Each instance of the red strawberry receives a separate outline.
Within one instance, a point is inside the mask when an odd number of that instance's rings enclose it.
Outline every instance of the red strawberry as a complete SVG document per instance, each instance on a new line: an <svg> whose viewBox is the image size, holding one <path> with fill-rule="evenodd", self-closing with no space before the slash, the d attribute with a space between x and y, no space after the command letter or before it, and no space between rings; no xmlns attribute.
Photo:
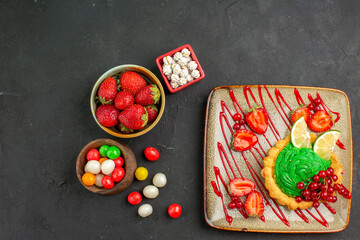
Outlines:
<svg viewBox="0 0 360 240"><path fill-rule="evenodd" d="M257 217L261 216L264 212L264 205L262 196L259 192L255 191L253 191L253 192L249 194L247 198L245 203L245 207L244 207L248 216L252 216Z"/></svg>
<svg viewBox="0 0 360 240"><path fill-rule="evenodd" d="M118 117L119 121L124 127L132 130L136 130L144 128L148 121L148 115L146 110L143 106L135 104L134 104L120 113Z"/></svg>
<svg viewBox="0 0 360 240"><path fill-rule="evenodd" d="M105 79L101 84L98 91L98 98L102 104L111 104L114 99L117 93L117 83L115 79L111 77Z"/></svg>
<svg viewBox="0 0 360 240"><path fill-rule="evenodd" d="M292 122L295 123L300 117L304 117L305 122L308 123L309 119L310 119L311 113L310 109L304 106L300 106L300 107L292 111L290 114Z"/></svg>
<svg viewBox="0 0 360 240"><path fill-rule="evenodd" d="M150 105L145 107L148 113L148 123L149 123L153 122L156 118L158 114L158 108L154 105Z"/></svg>
<svg viewBox="0 0 360 240"><path fill-rule="evenodd" d="M115 107L120 110L123 110L129 107L134 104L134 96L128 91L121 91L119 92L118 92L115 98L114 103Z"/></svg>
<svg viewBox="0 0 360 240"><path fill-rule="evenodd" d="M255 132L259 134L263 134L266 132L268 125L268 119L267 114L266 114L264 109L259 107L256 104L256 106L250 109L246 115L246 121L250 128Z"/></svg>
<svg viewBox="0 0 360 240"><path fill-rule="evenodd" d="M250 193L255 189L255 185L251 180L243 178L235 178L230 181L229 188L231 195L237 197L241 197Z"/></svg>
<svg viewBox="0 0 360 240"><path fill-rule="evenodd" d="M116 107L112 104L109 104L105 105L101 105L97 108L96 113L96 117L99 123L104 126L107 127L112 127L116 125L117 125L118 121L119 110L115 108Z"/></svg>
<svg viewBox="0 0 360 240"><path fill-rule="evenodd" d="M256 135L251 131L246 129L239 129L234 133L232 137L231 146L234 150L239 151L244 151L249 149L255 145L258 141L258 139Z"/></svg>
<svg viewBox="0 0 360 240"><path fill-rule="evenodd" d="M316 132L321 132L329 130L333 125L334 124L333 120L331 116L328 112L324 110L320 110L320 111L315 112L309 120L308 125L308 127L312 130Z"/></svg>
<svg viewBox="0 0 360 240"><path fill-rule="evenodd" d="M134 95L141 89L147 85L145 80L137 73L132 71L127 71L123 73L122 73L120 77L121 90L126 90L130 92Z"/></svg>
<svg viewBox="0 0 360 240"><path fill-rule="evenodd" d="M135 94L135 103L138 104L145 106L148 105L156 104L159 102L160 96L160 92L157 86L153 84L152 84L143 88Z"/></svg>

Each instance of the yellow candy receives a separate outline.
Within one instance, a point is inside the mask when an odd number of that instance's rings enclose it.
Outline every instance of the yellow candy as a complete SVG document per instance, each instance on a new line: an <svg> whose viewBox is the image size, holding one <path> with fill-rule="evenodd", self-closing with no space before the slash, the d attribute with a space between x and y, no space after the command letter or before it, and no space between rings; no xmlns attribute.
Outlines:
<svg viewBox="0 0 360 240"><path fill-rule="evenodd" d="M141 181L145 180L148 176L148 170L146 168L142 167L138 167L135 172L135 177L140 181Z"/></svg>

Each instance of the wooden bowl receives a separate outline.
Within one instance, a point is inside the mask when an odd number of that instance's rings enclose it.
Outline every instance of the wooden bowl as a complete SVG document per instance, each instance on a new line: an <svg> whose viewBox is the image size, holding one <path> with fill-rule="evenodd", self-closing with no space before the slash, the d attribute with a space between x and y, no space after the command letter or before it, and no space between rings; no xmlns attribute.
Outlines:
<svg viewBox="0 0 360 240"><path fill-rule="evenodd" d="M78 179L83 186L88 190L95 193L103 195L109 195L118 193L124 191L132 182L134 178L134 173L137 166L136 159L134 154L130 148L126 144L110 139L97 139L87 144L81 151L78 156L76 163L76 172ZM124 165L123 167L125 171L125 175L123 179L119 182L115 184L113 188L109 189L98 187L94 185L90 186L83 184L82 179L82 175L85 173L84 168L87 162L86 155L88 151L95 148L98 149L103 145L116 146L121 150L121 155L124 159Z"/></svg>
<svg viewBox="0 0 360 240"><path fill-rule="evenodd" d="M105 131L110 134L116 137L125 138L131 138L140 136L150 131L159 121L163 114L165 107L165 95L164 90L159 80L152 72L145 68L137 65L127 64L125 65L121 65L113 68L104 73L97 81L93 87L90 100L90 104L92 115L97 124ZM148 126L138 131L131 133L123 133L119 131L116 127L111 127L111 128L103 126L97 121L96 114L97 104L95 103L95 99L97 95L98 89L102 82L107 78L124 71L134 71L142 75L148 79L151 83L156 85L159 88L161 95L160 103L158 104L159 110L157 118Z"/></svg>

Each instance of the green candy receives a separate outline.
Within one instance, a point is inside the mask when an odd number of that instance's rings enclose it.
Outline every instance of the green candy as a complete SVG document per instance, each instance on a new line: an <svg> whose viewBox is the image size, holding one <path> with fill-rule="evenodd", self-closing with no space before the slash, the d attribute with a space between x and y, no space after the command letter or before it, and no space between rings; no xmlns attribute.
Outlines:
<svg viewBox="0 0 360 240"><path fill-rule="evenodd" d="M120 149L119 148L115 146L112 146L108 148L107 153L108 154L106 154L109 159L115 159L119 157L121 153Z"/></svg>
<svg viewBox="0 0 360 240"><path fill-rule="evenodd" d="M99 150L99 152L102 157L106 157L107 156L107 152L110 146L106 145L102 145Z"/></svg>

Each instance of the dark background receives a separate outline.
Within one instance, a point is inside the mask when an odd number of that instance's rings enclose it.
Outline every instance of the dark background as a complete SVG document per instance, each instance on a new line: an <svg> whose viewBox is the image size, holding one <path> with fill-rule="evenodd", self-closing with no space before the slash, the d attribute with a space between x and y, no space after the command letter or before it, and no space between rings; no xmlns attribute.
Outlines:
<svg viewBox="0 0 360 240"><path fill-rule="evenodd" d="M175 1L47 1L43 0L19 1L0 1L0 204L0 239L7 239L262 239L355 239L360 235L359 220L359 161L360 63L360 1L354 1ZM205 222L203 212L203 134L206 98L213 87L229 84L279 84L317 86L341 89L350 97L354 146L353 204L349 227L341 233L294 235L230 232L212 229ZM100 196L86 191L77 180L75 173L75 160L81 148L93 139L112 137L100 129L92 118L89 105L90 91L97 78L113 66L129 63L145 66L161 78L155 63L156 57L186 43L192 45L206 74L205 80L175 94L166 93L166 108L160 123L149 134L130 140L123 140L134 150L139 165L149 169L150 177L146 182L135 182L123 193L113 196ZM155 200L144 200L154 206L153 216L141 220L137 214L137 207L128 205L125 198L132 191L142 189L156 172L164 172L168 178L168 184ZM156 162L147 162L141 154L146 146L154 146L161 150L161 158ZM183 208L183 215L177 220L168 218L166 210L170 203L180 203Z"/></svg>

